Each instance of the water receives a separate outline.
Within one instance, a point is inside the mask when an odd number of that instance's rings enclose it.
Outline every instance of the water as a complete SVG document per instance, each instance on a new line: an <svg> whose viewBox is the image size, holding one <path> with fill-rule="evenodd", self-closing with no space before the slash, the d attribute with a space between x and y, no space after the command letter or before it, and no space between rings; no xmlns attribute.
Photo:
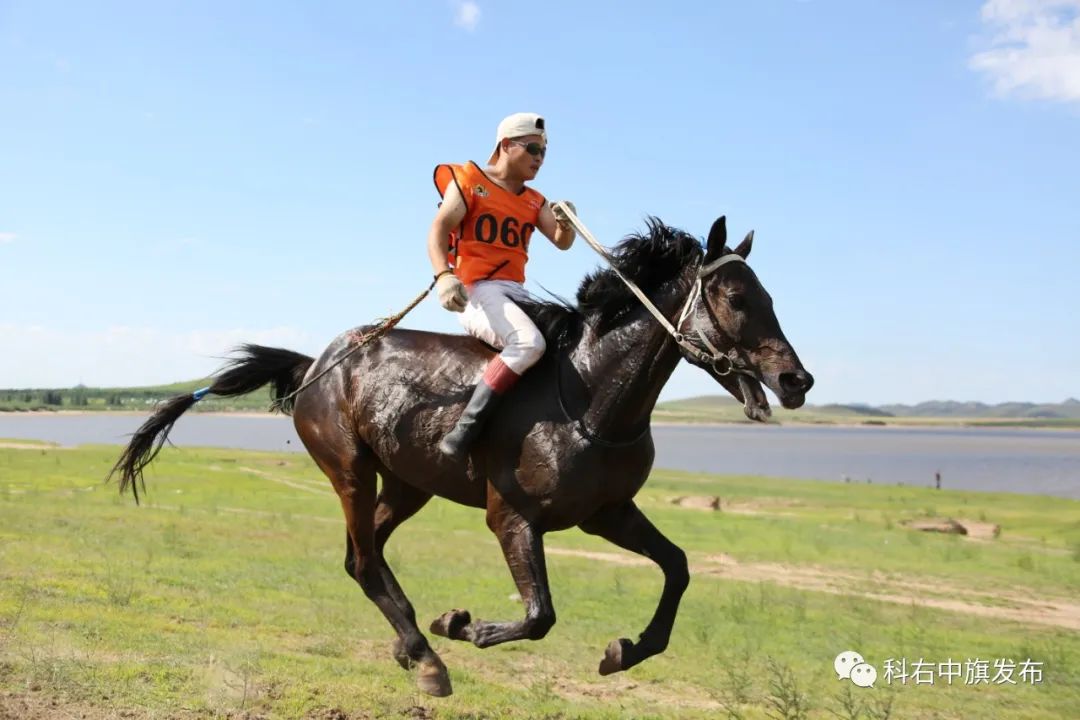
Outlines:
<svg viewBox="0 0 1080 720"><path fill-rule="evenodd" d="M722 426L718 427L672 427L654 428L658 455L654 466L704 472L746 474L828 480L934 487L936 473L941 472L942 488L1052 495L1080 499L1080 432L1030 429L788 426Z"/></svg>
<svg viewBox="0 0 1080 720"><path fill-rule="evenodd" d="M180 418L169 434L169 440L175 445L188 446L228 447L255 450L280 451L305 451L293 428L292 419L276 415L238 415L190 413ZM0 413L0 438L45 440L67 446L86 444L127 444L132 433L147 419L148 415L99 413L62 415L47 413Z"/></svg>
<svg viewBox="0 0 1080 720"><path fill-rule="evenodd" d="M656 467L715 473L731 473L851 482L933 487L935 472L941 472L944 488L1041 494L1080 499L1080 432L1028 429L763 426L666 426L653 428L657 450ZM208 446L280 451L304 451L289 419L278 416L207 415L195 413L181 417L169 437L178 446ZM72 415L0 413L0 438L38 439L66 445L91 444L124 444L145 416L100 414Z"/></svg>

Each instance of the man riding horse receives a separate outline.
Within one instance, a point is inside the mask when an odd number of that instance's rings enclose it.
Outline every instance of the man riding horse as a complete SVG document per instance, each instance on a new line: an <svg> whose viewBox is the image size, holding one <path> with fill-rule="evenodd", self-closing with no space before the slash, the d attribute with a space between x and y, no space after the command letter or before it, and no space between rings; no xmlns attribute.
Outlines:
<svg viewBox="0 0 1080 720"><path fill-rule="evenodd" d="M271 384L276 407L291 413L298 436L339 497L346 527L344 568L396 632L392 655L404 669L415 669L418 688L438 697L453 691L447 668L420 628L415 610L383 552L392 533L436 496L485 511L485 523L497 539L524 606L524 615L506 622L477 618L461 608L445 612L428 625L430 633L484 648L506 642L542 639L557 622L544 554L544 535L575 527L654 561L664 573L663 588L653 617L635 641L623 636L608 643L597 670L603 675L627 670L666 649L690 574L686 554L651 523L633 500L649 477L655 455L650 421L662 388L683 358L700 368L743 404L746 417L763 422L770 414L765 384L788 409L800 407L814 382L780 328L770 296L748 264L753 232L731 249L724 216L715 220L703 246L700 238L650 218L647 231L630 235L604 256L612 266L583 279L574 305L528 301L520 288L529 236L537 227L559 247L568 248L576 233L558 225L552 208L523 184L539 170L547 138L540 116L511 116L499 129L497 150L486 173L474 164L436 168L436 182L445 197L427 243L444 306L462 312L462 322L487 345L469 336L398 328L390 321L341 333L317 359L285 349L247 345L207 388L166 401L138 430L114 467L123 490L138 490L143 470L160 450L176 420L206 395L238 396ZM591 246L594 241L568 205L564 217ZM447 236L456 230L453 273L446 262ZM495 402L514 383L513 403Z"/></svg>
<svg viewBox="0 0 1080 720"><path fill-rule="evenodd" d="M497 128L496 143L485 169L471 161L460 165L441 164L435 168L434 179L442 200L428 234L427 249L436 279L439 301L445 309L461 313L461 325L471 335L501 350L490 362L454 429L439 443L440 452L455 460L463 460L502 396L543 356L546 348L544 336L516 301L529 299L523 286L530 238L536 228L562 251L572 246L576 234L567 222L557 219L551 206L540 193L524 184L536 177L546 157L547 135L544 118L534 113L517 113L504 118Z"/></svg>

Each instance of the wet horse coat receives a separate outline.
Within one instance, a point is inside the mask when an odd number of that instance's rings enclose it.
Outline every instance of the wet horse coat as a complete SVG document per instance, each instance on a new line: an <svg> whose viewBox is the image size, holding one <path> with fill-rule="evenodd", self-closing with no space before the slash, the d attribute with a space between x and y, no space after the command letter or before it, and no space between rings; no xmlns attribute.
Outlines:
<svg viewBox="0 0 1080 720"><path fill-rule="evenodd" d="M414 610L382 554L390 534L435 495L486 511L487 524L498 539L526 610L523 619L505 622L481 621L463 610L451 610L430 624L433 633L484 647L513 640L542 638L556 622L543 551L543 534L576 526L657 562L664 574L664 590L653 618L636 643L624 638L610 642L598 669L603 675L626 669L666 649L680 600L689 580L686 555L655 528L632 501L650 473L655 452L648 421L660 393L684 352L610 270L587 276L579 290L577 307L541 302L525 307L548 338L548 352L519 382L498 409L464 464L447 460L436 450L439 440L453 425L495 351L469 337L398 329L343 361L298 396L291 410L300 439L339 495L347 527L345 567L398 633L393 655L404 668L418 667L418 686L434 696L452 692L447 670L418 627ZM715 367L701 366L744 404L747 416L763 420L769 410L761 383L768 385L786 407L800 407L813 382L779 328L770 297L746 262L731 262L702 280L702 293L679 332L698 331L731 358L738 372L720 375ZM748 257L752 234L734 250L727 249L724 217L713 225L705 251L694 237L652 221L647 233L629 237L613 252L615 264L640 287L667 318L676 318L696 281L699 267L732 253ZM336 339L317 360L286 350L249 346L215 381L210 393L236 396L272 382L276 398L284 397L341 357L356 336L354 330ZM181 395L162 407L138 432L115 467L123 488L134 488L176 420L195 400Z"/></svg>

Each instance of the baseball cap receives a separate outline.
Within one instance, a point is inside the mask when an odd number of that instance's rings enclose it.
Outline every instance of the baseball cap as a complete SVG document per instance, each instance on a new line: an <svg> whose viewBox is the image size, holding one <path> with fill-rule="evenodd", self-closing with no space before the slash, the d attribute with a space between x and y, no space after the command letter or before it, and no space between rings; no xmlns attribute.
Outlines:
<svg viewBox="0 0 1080 720"><path fill-rule="evenodd" d="M497 130L496 145L488 161L489 165L495 163L499 152L501 141L506 138L516 138L531 135L538 135L547 140L544 118L540 114L523 112L510 115L503 119L499 124Z"/></svg>

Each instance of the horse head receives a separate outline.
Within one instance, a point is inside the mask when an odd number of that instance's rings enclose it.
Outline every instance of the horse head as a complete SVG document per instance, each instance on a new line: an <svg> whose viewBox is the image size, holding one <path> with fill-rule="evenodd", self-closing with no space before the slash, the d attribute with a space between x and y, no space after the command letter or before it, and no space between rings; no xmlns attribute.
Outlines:
<svg viewBox="0 0 1080 720"><path fill-rule="evenodd" d="M692 345L708 348L713 353L689 351L684 343L682 349L684 357L693 364L704 369L726 388L730 394L743 403L745 416L756 421L766 421L771 413L762 383L770 389L785 408L794 409L802 406L814 382L812 375L806 371L782 330L774 312L772 299L746 261L752 248L753 231L733 250L727 247L726 217L720 217L712 226L694 289L681 318L679 330Z"/></svg>

